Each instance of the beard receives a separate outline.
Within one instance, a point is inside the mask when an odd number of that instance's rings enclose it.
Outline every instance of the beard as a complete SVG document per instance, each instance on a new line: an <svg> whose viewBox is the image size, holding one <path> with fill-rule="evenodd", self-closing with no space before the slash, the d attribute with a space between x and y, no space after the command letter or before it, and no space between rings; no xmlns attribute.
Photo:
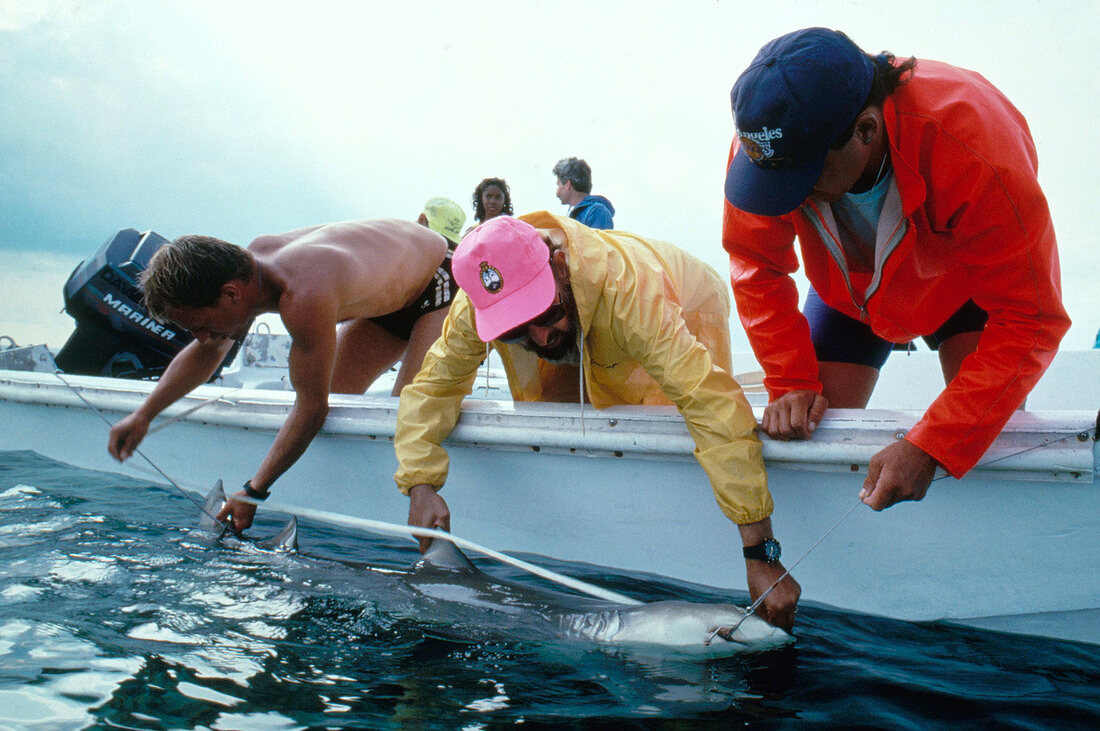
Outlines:
<svg viewBox="0 0 1100 731"><path fill-rule="evenodd" d="M523 345L525 349L535 354L541 359L557 364L580 365L578 342L579 317L574 296L570 287L564 285L560 292L561 301L568 315L568 329L560 332L560 336L543 347L534 343L528 338Z"/></svg>
<svg viewBox="0 0 1100 731"><path fill-rule="evenodd" d="M579 365L579 350L577 344L577 335L575 325L571 325L568 331L562 333L560 338L553 343L546 346L539 346L529 341L524 347L541 359L556 364L564 364Z"/></svg>

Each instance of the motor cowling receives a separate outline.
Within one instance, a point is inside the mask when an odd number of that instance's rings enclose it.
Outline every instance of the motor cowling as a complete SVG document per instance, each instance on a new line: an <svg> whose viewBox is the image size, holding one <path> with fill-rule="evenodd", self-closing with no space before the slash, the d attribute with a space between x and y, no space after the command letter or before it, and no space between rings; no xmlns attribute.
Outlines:
<svg viewBox="0 0 1100 731"><path fill-rule="evenodd" d="M154 379L159 377L175 355L194 338L179 327L158 322L146 310L137 280L157 249L168 241L153 231L141 233L129 227L120 231L105 242L96 253L77 265L63 288L65 311L76 320L76 329L55 357L56 366L68 373L135 379ZM235 346L222 365L229 362L237 351Z"/></svg>

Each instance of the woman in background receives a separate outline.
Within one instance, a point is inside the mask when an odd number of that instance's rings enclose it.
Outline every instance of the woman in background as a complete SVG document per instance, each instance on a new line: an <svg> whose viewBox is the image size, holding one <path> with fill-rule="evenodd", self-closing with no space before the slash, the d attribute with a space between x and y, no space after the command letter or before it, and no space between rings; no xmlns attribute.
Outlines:
<svg viewBox="0 0 1100 731"><path fill-rule="evenodd" d="M475 213L475 219L478 224L500 215L513 215L513 209L508 184L501 178L490 177L482 180L475 189L472 199L473 208ZM475 227L471 226L463 234L467 233Z"/></svg>

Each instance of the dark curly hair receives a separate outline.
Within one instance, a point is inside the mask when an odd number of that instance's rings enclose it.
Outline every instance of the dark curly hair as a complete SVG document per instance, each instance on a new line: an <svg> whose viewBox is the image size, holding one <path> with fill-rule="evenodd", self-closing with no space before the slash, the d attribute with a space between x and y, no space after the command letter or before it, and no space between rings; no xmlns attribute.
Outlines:
<svg viewBox="0 0 1100 731"><path fill-rule="evenodd" d="M899 64L895 65L895 54L884 51L878 55L872 58L874 73L869 94L860 112L871 106L881 106L890 95L899 87L908 81L917 64L917 59L912 56ZM855 131L855 119L832 144L831 149L841 149L848 143Z"/></svg>
<svg viewBox="0 0 1100 731"><path fill-rule="evenodd" d="M513 211L509 188L506 182L501 178L492 177L483 179L476 187L472 197L472 201L475 214L475 218L479 223L484 221L485 217L485 210L481 198L486 188L495 185L503 191L504 195L504 204L502 210L502 214L507 215L512 215Z"/></svg>

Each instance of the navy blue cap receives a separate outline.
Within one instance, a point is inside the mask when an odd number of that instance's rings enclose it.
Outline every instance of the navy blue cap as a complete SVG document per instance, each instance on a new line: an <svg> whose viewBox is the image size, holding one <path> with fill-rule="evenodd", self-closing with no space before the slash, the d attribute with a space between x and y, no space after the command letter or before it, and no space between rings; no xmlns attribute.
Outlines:
<svg viewBox="0 0 1100 731"><path fill-rule="evenodd" d="M831 145L855 120L868 99L874 74L873 60L841 32L824 28L809 28L787 34L767 43L737 80L730 94L739 145L726 175L725 196L732 206L757 215L780 216L795 210L808 197L821 174Z"/></svg>

